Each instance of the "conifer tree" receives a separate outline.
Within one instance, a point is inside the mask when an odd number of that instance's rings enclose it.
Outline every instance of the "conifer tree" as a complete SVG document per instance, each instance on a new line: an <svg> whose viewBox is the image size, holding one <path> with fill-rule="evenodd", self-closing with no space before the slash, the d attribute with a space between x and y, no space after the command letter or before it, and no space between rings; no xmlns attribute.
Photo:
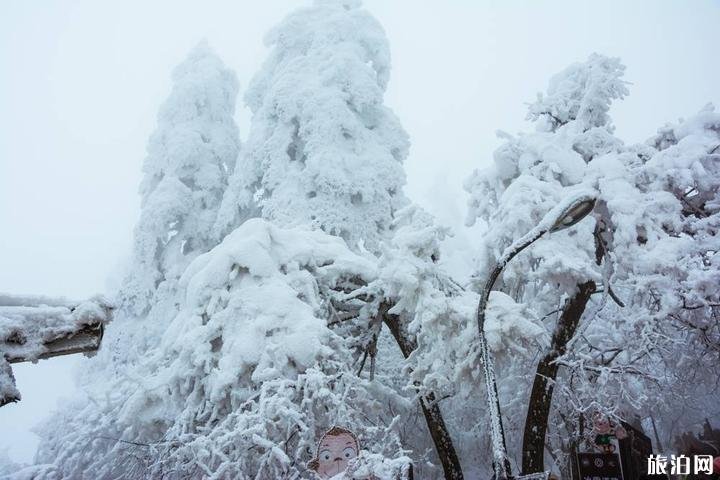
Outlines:
<svg viewBox="0 0 720 480"><path fill-rule="evenodd" d="M133 254L129 272L121 290L121 299L137 314L148 313L161 283L176 281L186 266L198 255L207 251L217 243L211 232L230 173L233 169L240 146L237 127L233 118L238 87L235 73L227 69L204 40L191 51L187 58L173 70L173 86L171 94L161 107L158 117L158 127L149 140L143 168L144 177L140 186L141 202L141 215L135 230Z"/></svg>
<svg viewBox="0 0 720 480"><path fill-rule="evenodd" d="M352 0L342 1L317 1L314 7L299 10L267 34L266 43L272 50L262 69L253 79L245 95L246 101L253 113L251 131L240 162L232 177L216 230L225 233L240 218L255 214L282 226L307 225L344 238L354 250L362 240L368 250L377 251L381 239L387 235L395 211L406 203L402 190L405 180L402 162L408 154L408 137L395 116L382 102L389 78L390 56L385 33L377 21Z"/></svg>

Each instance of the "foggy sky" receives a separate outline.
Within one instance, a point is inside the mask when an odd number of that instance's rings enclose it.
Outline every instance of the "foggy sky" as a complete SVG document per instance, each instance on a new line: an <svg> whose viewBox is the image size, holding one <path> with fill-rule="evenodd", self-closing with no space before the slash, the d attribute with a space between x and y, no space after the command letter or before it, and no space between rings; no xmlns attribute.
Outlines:
<svg viewBox="0 0 720 480"><path fill-rule="evenodd" d="M139 213L138 187L147 138L155 127L157 109L170 91L170 70L204 37L226 63L238 73L242 92L268 52L261 41L265 32L293 9L310 2L292 0L152 1L41 1L4 0L0 17L0 291L85 298L98 292L111 292L118 279L117 270L129 253L132 230ZM694 113L710 100L720 107L718 46L720 42L720 1L498 1L365 0L365 5L385 27L393 56L393 71L386 99L411 136L412 146L406 165L409 196L459 231L458 245L473 241L462 227L466 198L460 186L473 169L488 164L498 143L494 135L498 128L512 133L528 128L524 121L526 106L545 87L550 76L574 61L584 60L592 51L624 59L631 95L610 110L619 136L628 142L644 141L662 124ZM73 393L72 373L88 360L77 356L13 366L23 401L0 409L0 445L15 461L30 461L38 441L28 429L49 414L61 396ZM248 135L250 116L240 97L237 118L243 140Z"/></svg>

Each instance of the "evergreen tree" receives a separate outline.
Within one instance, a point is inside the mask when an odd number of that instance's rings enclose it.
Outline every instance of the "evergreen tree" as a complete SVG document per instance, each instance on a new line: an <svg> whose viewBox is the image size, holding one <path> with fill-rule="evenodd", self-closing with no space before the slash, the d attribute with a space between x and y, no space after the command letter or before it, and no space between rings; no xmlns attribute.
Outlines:
<svg viewBox="0 0 720 480"><path fill-rule="evenodd" d="M140 187L141 201L141 215L135 230L133 256L128 275L121 290L121 300L137 314L146 314L154 302L156 292L162 283L176 281L186 266L198 255L207 251L217 243L211 232L230 173L234 167L240 145L237 127L233 118L239 84L233 71L228 70L205 42L201 42L174 71L172 92L160 109L157 129L150 138L147 148L148 153L143 166L144 177Z"/></svg>
<svg viewBox="0 0 720 480"><path fill-rule="evenodd" d="M136 460L145 456L128 450L126 440L151 444L162 433L157 426L144 431L134 424L119 422L119 416L135 388L139 385L138 368L158 346L169 323L177 314L183 293L177 285L184 268L199 255L209 250L217 243L212 234L212 227L240 147L237 128L233 119L238 86L235 74L225 66L205 42L201 42L173 72L173 90L160 109L157 130L151 135L143 168L145 174L141 186L141 215L135 230L133 255L119 293L119 307L106 331L100 352L91 361L80 381L81 391L46 423L37 457L37 476L51 478L144 478L144 470Z"/></svg>
<svg viewBox="0 0 720 480"><path fill-rule="evenodd" d="M386 236L395 211L407 202L402 194L405 177L402 165L409 148L407 135L392 112L382 103L389 76L390 64L389 48L382 26L354 1L317 1L314 7L300 10L288 17L267 35L266 43L273 48L261 71L254 77L244 98L253 113L252 126L242 159L233 175L218 221L217 232L225 233L242 218L256 214L279 225L309 225L345 239L354 250L362 240L368 250L377 251L381 239Z"/></svg>
<svg viewBox="0 0 720 480"><path fill-rule="evenodd" d="M250 140L225 193L225 209L216 220L214 209L193 211L198 205L215 207L222 185L202 193L203 203L192 203L191 187L197 185L194 163L167 163L165 134L155 134L150 142L161 154L150 156L145 168L143 215L138 229L134 276L122 289L131 306L153 305L146 317L161 326L131 333L132 341L118 339L119 325L111 341L117 356L133 350L133 360L116 369L111 388L98 378L87 387L89 397L112 396L99 405L79 409L94 422L67 436L51 428L39 453L48 474L135 478L214 476L221 478L306 478L312 475L305 464L319 434L336 423L357 431L366 449L356 467L390 479L407 463L399 438L399 425L392 411L407 410L408 400L381 381L371 382L357 375L358 346L364 342L360 335L375 318L373 305L361 300L363 287L375 279L375 256L353 254L338 235L354 243L365 237L375 249L390 226L394 209L404 201L401 192L407 138L394 117L382 104L389 58L384 32L366 12L343 2L323 2L289 16L269 37L278 44L248 93L266 96L255 109ZM302 99L302 109L279 121L272 118ZM277 184L274 195L263 197L251 186ZM99 439L92 450L78 448L88 435ZM237 199L258 198L258 208ZM198 84L224 85L210 77ZM303 169L285 164L290 156ZM220 110L208 118L226 119ZM182 101L182 105L198 106L204 103ZM184 109L169 109L169 118ZM215 238L223 238L219 245L210 249ZM275 86L263 92L264 81ZM215 221L214 236L207 226ZM222 179L208 173L203 179ZM76 423L66 417L57 423ZM290 126L290 137L281 136ZM294 52L302 44L307 51ZM287 55L297 59L283 63Z"/></svg>

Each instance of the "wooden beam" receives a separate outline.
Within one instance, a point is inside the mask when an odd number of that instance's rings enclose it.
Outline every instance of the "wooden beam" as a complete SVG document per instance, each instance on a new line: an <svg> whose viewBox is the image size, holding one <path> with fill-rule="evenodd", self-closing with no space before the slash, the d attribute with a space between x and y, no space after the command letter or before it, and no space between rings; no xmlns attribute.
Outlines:
<svg viewBox="0 0 720 480"><path fill-rule="evenodd" d="M20 400L20 394L17 389L10 364L28 361L35 362L42 359L78 353L91 354L99 349L104 331L104 325L112 319L113 306L105 300L99 297L83 302L72 302L65 299L54 299L40 296L14 295L0 293L0 406Z"/></svg>
<svg viewBox="0 0 720 480"><path fill-rule="evenodd" d="M13 350L17 350L23 345L9 340L5 340L4 345L0 349L5 351L6 360L10 363L16 363L50 358L54 357L80 353L91 353L97 351L100 346L104 332L104 324L100 322L85 325L79 330L73 333L56 337L43 342L45 351L33 359L26 359L21 354L13 353Z"/></svg>

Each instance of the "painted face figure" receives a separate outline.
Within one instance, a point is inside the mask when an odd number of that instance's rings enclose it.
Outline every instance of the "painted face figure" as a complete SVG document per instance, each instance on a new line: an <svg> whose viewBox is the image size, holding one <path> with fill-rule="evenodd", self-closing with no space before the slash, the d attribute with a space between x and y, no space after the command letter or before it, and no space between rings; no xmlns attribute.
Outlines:
<svg viewBox="0 0 720 480"><path fill-rule="evenodd" d="M318 445L317 452L317 457L311 462L310 467L318 473L320 478L327 479L345 471L348 465L349 461L357 457L359 452L359 445L356 436L348 430L338 427L333 427L323 435Z"/></svg>
<svg viewBox="0 0 720 480"><path fill-rule="evenodd" d="M596 435L594 441L596 447L605 453L612 453L616 450L614 439L621 440L627 437L627 431L620 425L615 425L606 417L598 412L593 415L593 428Z"/></svg>
<svg viewBox="0 0 720 480"><path fill-rule="evenodd" d="M593 424L595 432L599 434L607 434L611 433L611 426L610 422L608 418L598 413L593 415Z"/></svg>

